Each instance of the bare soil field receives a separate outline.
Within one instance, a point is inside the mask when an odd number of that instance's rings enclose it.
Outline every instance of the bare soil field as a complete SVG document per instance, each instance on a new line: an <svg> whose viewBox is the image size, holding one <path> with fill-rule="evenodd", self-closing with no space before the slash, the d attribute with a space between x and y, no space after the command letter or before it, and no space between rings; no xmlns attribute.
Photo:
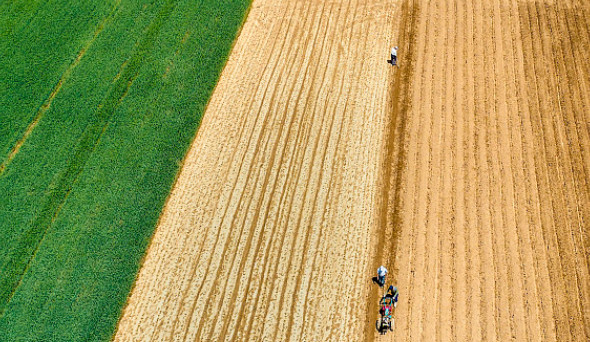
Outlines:
<svg viewBox="0 0 590 342"><path fill-rule="evenodd" d="M398 341L590 341L590 189L589 185L590 151L590 44L590 7L586 1L523 1L477 0L472 2L454 1L414 1L415 31L410 87L396 129L403 132L399 146L402 155L391 164L400 177L391 189L388 230L396 232L395 249L390 249L388 264L392 265L401 296L395 315L397 324L392 339Z"/></svg>
<svg viewBox="0 0 590 342"><path fill-rule="evenodd" d="M350 341L376 340L415 341L588 341L590 337L590 64L590 5L577 0L374 1L289 1L255 0L166 206L116 334L116 341ZM377 337L374 326L380 292L370 280L380 263L390 268L388 283L395 283L401 292L393 333ZM400 69L385 62L392 44L400 45Z"/></svg>

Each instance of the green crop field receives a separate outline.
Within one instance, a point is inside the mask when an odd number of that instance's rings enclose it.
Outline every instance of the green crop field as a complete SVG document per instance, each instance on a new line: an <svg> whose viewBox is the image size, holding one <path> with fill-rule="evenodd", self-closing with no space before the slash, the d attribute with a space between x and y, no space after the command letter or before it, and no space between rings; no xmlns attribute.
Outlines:
<svg viewBox="0 0 590 342"><path fill-rule="evenodd" d="M251 0L164 0L144 1L122 0L88 1L60 0L17 0L0 2L0 170L0 341L103 341L111 338L162 208L187 149L195 134L202 115L249 6Z"/></svg>

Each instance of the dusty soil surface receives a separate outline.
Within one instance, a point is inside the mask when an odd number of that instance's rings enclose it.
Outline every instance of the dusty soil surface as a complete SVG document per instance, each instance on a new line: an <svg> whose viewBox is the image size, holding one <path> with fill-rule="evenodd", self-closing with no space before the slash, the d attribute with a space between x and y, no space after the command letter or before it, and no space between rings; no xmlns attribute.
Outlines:
<svg viewBox="0 0 590 342"><path fill-rule="evenodd" d="M401 102L396 130L401 131L400 157L392 161L392 167L400 178L393 183L389 203L388 230L397 238L386 255L402 295L395 314L396 322L395 332L383 339L399 341L590 341L590 186L590 58L590 4L580 1L523 1L477 0L472 1L413 1L414 31L409 90L399 97Z"/></svg>
<svg viewBox="0 0 590 342"><path fill-rule="evenodd" d="M256 0L205 115L204 120L169 199L114 340L295 341L393 340L398 341L590 341L590 5L578 0L370 1L290 1ZM382 291L369 281L381 262L390 268L388 282L398 285L401 295L395 314L395 332L376 336L377 301ZM400 69L385 63L392 44L400 45Z"/></svg>
<svg viewBox="0 0 590 342"><path fill-rule="evenodd" d="M370 291L377 291L370 281L374 272L375 238L378 234L384 145L389 116L387 103L393 68L387 61L398 23L395 19L397 0L348 1L315 0L283 1L255 0L246 22L206 112L200 129L165 208L116 335L116 341L255 341L296 340L319 341L365 338Z"/></svg>

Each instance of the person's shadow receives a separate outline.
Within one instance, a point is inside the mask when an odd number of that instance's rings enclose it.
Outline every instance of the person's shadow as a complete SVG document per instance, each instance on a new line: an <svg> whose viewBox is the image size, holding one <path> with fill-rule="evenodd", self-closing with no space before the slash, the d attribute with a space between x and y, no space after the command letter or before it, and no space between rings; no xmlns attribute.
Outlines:
<svg viewBox="0 0 590 342"><path fill-rule="evenodd" d="M372 278L373 283L374 283L380 286L381 287L384 285L380 283L378 277L377 278L376 276Z"/></svg>

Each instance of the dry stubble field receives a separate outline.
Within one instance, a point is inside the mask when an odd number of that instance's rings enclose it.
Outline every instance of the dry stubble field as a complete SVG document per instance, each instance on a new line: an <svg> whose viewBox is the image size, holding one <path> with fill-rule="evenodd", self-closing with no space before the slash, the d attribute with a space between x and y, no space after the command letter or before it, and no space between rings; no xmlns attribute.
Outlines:
<svg viewBox="0 0 590 342"><path fill-rule="evenodd" d="M590 148L590 5L578 0L553 1L481 0L469 1L288 1L256 0L206 112L204 120L169 199L115 337L115 341L142 340L264 340L322 341L326 340L467 341L485 340L582 341L590 340L590 189L589 184ZM375 336L376 301L380 292L369 281L379 263L386 264L401 292L394 334ZM385 63L391 44L400 44L401 68L395 70Z"/></svg>

